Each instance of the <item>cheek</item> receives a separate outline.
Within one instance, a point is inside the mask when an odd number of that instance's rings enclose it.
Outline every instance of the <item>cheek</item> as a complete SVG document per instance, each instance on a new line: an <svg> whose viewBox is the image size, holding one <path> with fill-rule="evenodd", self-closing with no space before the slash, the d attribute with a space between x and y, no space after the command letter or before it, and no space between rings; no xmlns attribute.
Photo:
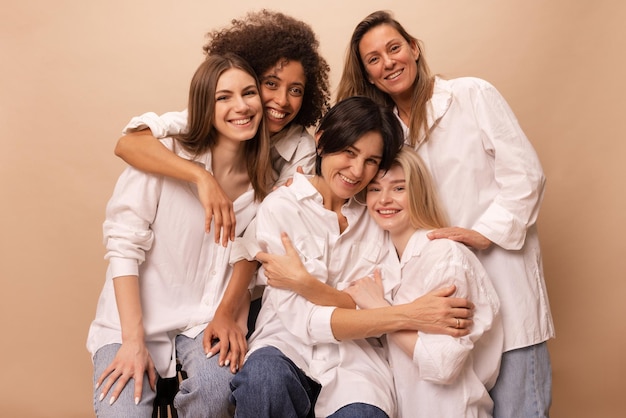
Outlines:
<svg viewBox="0 0 626 418"><path fill-rule="evenodd" d="M303 101L303 97L296 97L290 96L289 101L290 105L293 110L292 116L295 117L300 110L302 106Z"/></svg>

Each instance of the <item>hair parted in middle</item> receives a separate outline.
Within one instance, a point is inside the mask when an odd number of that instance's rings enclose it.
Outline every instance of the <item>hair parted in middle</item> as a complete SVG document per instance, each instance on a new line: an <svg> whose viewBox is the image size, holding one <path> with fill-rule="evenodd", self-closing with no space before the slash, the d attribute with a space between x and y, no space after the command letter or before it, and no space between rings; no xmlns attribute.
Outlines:
<svg viewBox="0 0 626 418"><path fill-rule="evenodd" d="M319 42L311 27L304 22L281 13L264 9L257 12L251 12L241 19L233 19L230 26L207 33L208 42L203 48L207 55L231 52L240 56L248 62L259 77L268 70L287 61L299 61L304 69L306 79L302 107L292 122L307 127L315 126L330 106L329 66L319 52Z"/></svg>
<svg viewBox="0 0 626 418"><path fill-rule="evenodd" d="M393 28L410 44L415 44L419 51L419 57L416 62L417 66L417 76L412 87L411 119L409 129L409 145L415 146L421 133L425 135L425 141L428 137L427 112L427 105L432 96L434 88L434 77L431 73L423 53L424 49L421 41L409 34L406 30L389 12L380 10L372 13L358 23L353 32L344 62L344 67L337 90L337 101L353 95L364 95L388 106L393 106L394 102L389 95L368 82L368 76L360 55L360 43L365 34L374 28L383 25L387 25Z"/></svg>
<svg viewBox="0 0 626 418"><path fill-rule="evenodd" d="M212 148L216 144L217 134L215 127L216 88L219 79L228 69L238 69L248 74L254 79L257 91L260 90L258 78L253 70L245 60L234 54L229 53L222 55L215 54L210 56L201 64L193 75L189 91L188 112L188 130L174 137L182 147L193 154L198 155ZM244 153L249 177L257 200L261 200L267 195L274 180L270 157L270 139L264 117L262 117L257 131L254 137L244 142Z"/></svg>

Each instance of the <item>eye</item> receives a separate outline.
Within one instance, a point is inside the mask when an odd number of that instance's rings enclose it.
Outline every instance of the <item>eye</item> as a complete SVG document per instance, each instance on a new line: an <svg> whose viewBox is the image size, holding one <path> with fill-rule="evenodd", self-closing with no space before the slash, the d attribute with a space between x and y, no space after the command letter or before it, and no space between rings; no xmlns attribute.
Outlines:
<svg viewBox="0 0 626 418"><path fill-rule="evenodd" d="M299 97L303 95L303 89L300 87L298 87L294 86L289 89L289 91L292 96Z"/></svg>
<svg viewBox="0 0 626 418"><path fill-rule="evenodd" d="M366 161L366 162L368 165L372 165L379 166L380 165L380 161L376 159L372 158L368 158Z"/></svg>
<svg viewBox="0 0 626 418"><path fill-rule="evenodd" d="M353 157L357 156L356 155L356 154L353 150L349 149L347 149L344 151L348 156Z"/></svg>
<svg viewBox="0 0 626 418"><path fill-rule="evenodd" d="M399 192L403 192L405 191L405 187L404 185L402 186L398 186L394 188L394 191Z"/></svg>
<svg viewBox="0 0 626 418"><path fill-rule="evenodd" d="M367 61L368 64L371 65L376 64L374 63L378 62L379 58L376 56L372 56L374 57L370 57Z"/></svg>
<svg viewBox="0 0 626 418"><path fill-rule="evenodd" d="M380 190L380 188L376 186L369 186L367 189L367 191L368 193L373 192L379 192Z"/></svg>
<svg viewBox="0 0 626 418"><path fill-rule="evenodd" d="M216 97L216 101L226 101L228 98L228 96L226 95L221 95Z"/></svg>
<svg viewBox="0 0 626 418"><path fill-rule="evenodd" d="M273 89L272 90L277 88L277 83L274 81L270 79L268 79L264 81L263 85L269 89Z"/></svg>
<svg viewBox="0 0 626 418"><path fill-rule="evenodd" d="M254 89L251 89L246 91L242 94L245 96L255 96L259 93Z"/></svg>
<svg viewBox="0 0 626 418"><path fill-rule="evenodd" d="M401 45L399 44L393 44L389 49L390 52L393 53L399 52L400 48L401 50Z"/></svg>

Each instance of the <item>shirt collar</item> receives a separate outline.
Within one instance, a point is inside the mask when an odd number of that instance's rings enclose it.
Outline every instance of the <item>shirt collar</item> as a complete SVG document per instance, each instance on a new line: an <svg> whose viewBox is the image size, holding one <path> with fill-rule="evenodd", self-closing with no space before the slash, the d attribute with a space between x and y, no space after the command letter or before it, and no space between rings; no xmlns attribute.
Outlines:
<svg viewBox="0 0 626 418"><path fill-rule="evenodd" d="M452 102L453 96L449 81L435 76L435 81L432 96L428 103L427 114L427 125L429 130L443 117L449 108ZM398 108L394 106L394 112L401 123L404 132L405 140L408 139L409 133L409 127L400 119ZM424 135L423 131L419 137L419 144L423 141L425 135Z"/></svg>
<svg viewBox="0 0 626 418"><path fill-rule="evenodd" d="M298 148L300 141L293 140L296 138L300 138L305 130L305 128L297 124L293 124L273 136L273 147L283 160L290 161Z"/></svg>
<svg viewBox="0 0 626 418"><path fill-rule="evenodd" d="M427 244L430 240L427 236L428 230L420 229L413 233L408 242L404 250L402 257L401 263L402 267L409 262L412 258L419 257L422 251Z"/></svg>

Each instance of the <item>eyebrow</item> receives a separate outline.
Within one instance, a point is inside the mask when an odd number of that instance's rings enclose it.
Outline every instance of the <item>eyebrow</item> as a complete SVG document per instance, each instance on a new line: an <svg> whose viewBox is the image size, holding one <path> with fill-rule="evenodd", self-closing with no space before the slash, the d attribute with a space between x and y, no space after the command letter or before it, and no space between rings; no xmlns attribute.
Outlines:
<svg viewBox="0 0 626 418"><path fill-rule="evenodd" d="M227 89L224 89L220 90L216 90L215 94L217 95L218 94L231 93L232 95L233 91L228 89ZM246 91L252 89L256 89L256 85L255 84L251 84L241 89L241 91Z"/></svg>
<svg viewBox="0 0 626 418"><path fill-rule="evenodd" d="M351 148L355 150L359 153L363 153L361 152L363 151L354 145L351 145L346 148L346 149L350 149ZM374 158L383 160L382 159L382 155L372 155L368 158Z"/></svg>
<svg viewBox="0 0 626 418"><path fill-rule="evenodd" d="M284 80L276 74L272 73L273 74L269 74L263 77L263 80L271 78L271 79ZM305 84L297 81L293 83L292 84L292 85L296 84L302 86L306 85Z"/></svg>

